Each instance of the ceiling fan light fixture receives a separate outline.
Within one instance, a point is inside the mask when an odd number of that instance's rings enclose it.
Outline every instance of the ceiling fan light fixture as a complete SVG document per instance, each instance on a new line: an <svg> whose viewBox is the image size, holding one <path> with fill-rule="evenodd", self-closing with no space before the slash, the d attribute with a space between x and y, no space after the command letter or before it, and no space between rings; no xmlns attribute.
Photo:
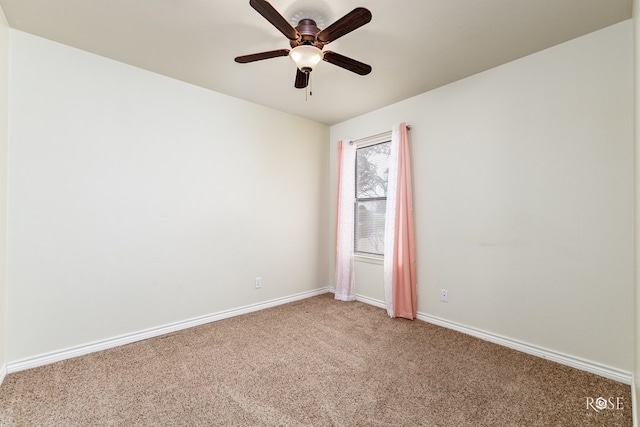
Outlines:
<svg viewBox="0 0 640 427"><path fill-rule="evenodd" d="M289 54L290 57L296 65L299 70L305 73L310 73L314 68L323 58L323 52L317 47L310 45L301 45L292 49Z"/></svg>

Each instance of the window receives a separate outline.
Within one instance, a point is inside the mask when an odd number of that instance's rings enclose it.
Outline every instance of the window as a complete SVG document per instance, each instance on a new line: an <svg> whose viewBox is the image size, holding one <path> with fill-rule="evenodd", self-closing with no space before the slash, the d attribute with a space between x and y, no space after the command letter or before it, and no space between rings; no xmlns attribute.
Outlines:
<svg viewBox="0 0 640 427"><path fill-rule="evenodd" d="M355 225L354 252L363 254L383 255L384 251L385 214L386 206L390 148L390 135L385 134L383 138L379 137L373 142L369 140L367 145L360 143L356 151L355 186Z"/></svg>

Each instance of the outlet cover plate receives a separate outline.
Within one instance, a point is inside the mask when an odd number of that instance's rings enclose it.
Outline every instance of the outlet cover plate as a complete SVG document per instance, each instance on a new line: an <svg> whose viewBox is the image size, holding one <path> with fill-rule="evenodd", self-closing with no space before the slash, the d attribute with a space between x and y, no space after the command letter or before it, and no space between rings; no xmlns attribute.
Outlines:
<svg viewBox="0 0 640 427"><path fill-rule="evenodd" d="M449 290L441 289L440 294L440 301L443 302L448 302L448 291Z"/></svg>

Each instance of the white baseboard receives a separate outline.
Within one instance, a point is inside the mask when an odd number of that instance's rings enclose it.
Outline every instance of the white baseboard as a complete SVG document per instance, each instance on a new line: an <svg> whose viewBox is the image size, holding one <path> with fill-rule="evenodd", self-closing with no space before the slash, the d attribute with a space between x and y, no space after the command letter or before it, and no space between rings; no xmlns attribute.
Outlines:
<svg viewBox="0 0 640 427"><path fill-rule="evenodd" d="M375 306L379 308L386 309L386 304L382 301L364 296L362 295L356 295L356 300L367 304Z"/></svg>
<svg viewBox="0 0 640 427"><path fill-rule="evenodd" d="M3 365L0 369L0 386L1 386L7 374L7 365Z"/></svg>
<svg viewBox="0 0 640 427"><path fill-rule="evenodd" d="M627 384L631 383L631 373L597 363L557 352L509 338L475 329L439 318L420 313L417 313L417 319L448 328L491 342L529 354L553 361L568 366Z"/></svg>
<svg viewBox="0 0 640 427"><path fill-rule="evenodd" d="M386 309L386 306L384 302L379 300L362 295L358 294L356 294L356 299L354 300L358 301L381 308ZM330 286L329 291L329 292L335 294L335 288Z"/></svg>
<svg viewBox="0 0 640 427"><path fill-rule="evenodd" d="M450 329L519 351L556 362L571 367L588 372L626 384L631 384L632 380L631 373L576 357L567 355L530 344L473 328L433 316L418 312L417 319L423 321ZM357 296L357 300L381 308L385 308L385 303L382 301L362 296Z"/></svg>
<svg viewBox="0 0 640 427"><path fill-rule="evenodd" d="M317 289L267 301L190 319L133 333L98 341L91 343L44 354L7 363L2 372L6 374L45 365L72 358L154 337L205 324L269 308L319 295L329 292L329 287Z"/></svg>

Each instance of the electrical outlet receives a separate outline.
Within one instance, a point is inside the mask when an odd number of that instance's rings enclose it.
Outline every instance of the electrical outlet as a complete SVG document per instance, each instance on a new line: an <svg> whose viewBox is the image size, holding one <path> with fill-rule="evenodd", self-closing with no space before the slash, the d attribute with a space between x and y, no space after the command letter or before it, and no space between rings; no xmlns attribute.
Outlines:
<svg viewBox="0 0 640 427"><path fill-rule="evenodd" d="M262 288L262 278L260 277L256 277L255 280L255 288L257 289Z"/></svg>
<svg viewBox="0 0 640 427"><path fill-rule="evenodd" d="M449 290L441 289L440 294L440 301L443 302L448 302L448 291Z"/></svg>

